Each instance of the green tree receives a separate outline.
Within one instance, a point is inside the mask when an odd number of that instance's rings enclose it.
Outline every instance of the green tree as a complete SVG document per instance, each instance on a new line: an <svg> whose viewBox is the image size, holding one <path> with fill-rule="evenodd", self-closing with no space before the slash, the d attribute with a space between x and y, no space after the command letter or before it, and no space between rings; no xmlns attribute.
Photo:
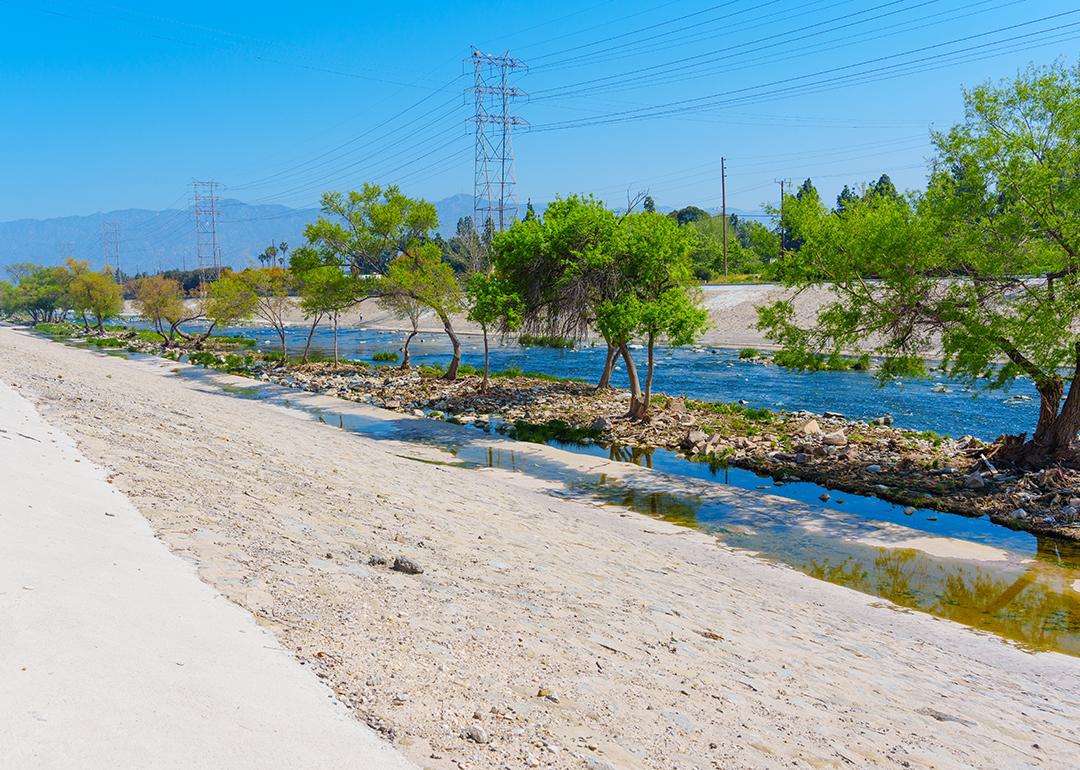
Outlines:
<svg viewBox="0 0 1080 770"><path fill-rule="evenodd" d="M558 198L548 206L542 219L517 222L496 237L493 244L492 259L495 272L520 299L522 316L521 327L525 333L583 339L596 327L597 308L601 302L614 300L621 286L616 265L616 258L625 234L618 216L593 197L571 196L564 199ZM597 388L607 388L619 349L619 340L610 337L604 329L598 329L609 347Z"/></svg>
<svg viewBox="0 0 1080 770"><path fill-rule="evenodd" d="M703 219L708 218L709 214L701 208L691 205L675 211L671 212L670 216L677 220L679 225L685 225Z"/></svg>
<svg viewBox="0 0 1080 770"><path fill-rule="evenodd" d="M631 398L630 415L636 418L645 418L649 411L655 367L655 344L663 338L672 346L692 343L706 327L708 315L700 303L700 291L692 271L693 234L678 226L668 217L648 212L626 216L622 222L627 234L624 244L625 250L618 260L619 278L625 288L616 298L599 306L597 325L622 340L621 349L630 376ZM630 333L644 339L647 352L647 364L644 390L640 388L633 360L625 341Z"/></svg>
<svg viewBox="0 0 1080 770"><path fill-rule="evenodd" d="M321 264L299 274L298 289L300 300L300 308L311 322L301 360L307 361L314 332L323 317L329 317L333 331L334 363L339 361L338 330L340 313L354 304L356 292L355 281L335 266ZM298 263L294 256L293 264Z"/></svg>
<svg viewBox="0 0 1080 770"><path fill-rule="evenodd" d="M230 270L225 270L219 279L210 284L206 290L205 305L205 316L210 322L198 344L206 341L217 326L229 326L252 317L258 302L258 298L251 284Z"/></svg>
<svg viewBox="0 0 1080 770"><path fill-rule="evenodd" d="M238 274L238 279L247 284L256 298L254 309L254 315L261 319L273 328L279 339L283 364L287 362L287 318L292 305L291 296L298 288L294 274L286 268L275 266L263 268L248 268Z"/></svg>
<svg viewBox="0 0 1080 770"><path fill-rule="evenodd" d="M44 267L27 263L21 263L10 268L8 273L18 277L9 301L11 314L27 314L34 323L61 321L69 309L67 289L74 276L70 270L61 266Z"/></svg>
<svg viewBox="0 0 1080 770"><path fill-rule="evenodd" d="M175 327L170 319L179 319L183 314L183 297L180 285L177 281L158 275L138 279L134 282L135 298L135 307L141 315L153 324L155 329L165 341L171 341L175 332ZM167 322L171 327L167 336L164 327Z"/></svg>
<svg viewBox="0 0 1080 770"><path fill-rule="evenodd" d="M378 292L382 296L401 296L411 298L430 308L441 321L452 346L452 358L445 375L448 380L455 379L460 365L461 351L460 341L452 325L452 316L463 310L463 294L461 285L452 267L442 259L442 254L435 244L431 242L414 246L394 259L388 266L385 278L379 282Z"/></svg>
<svg viewBox="0 0 1080 770"><path fill-rule="evenodd" d="M467 279L466 289L467 315L468 319L480 325L483 334L484 356L484 368L481 388L486 390L489 382L489 331L498 324L506 331L518 329L522 321L522 303L520 297L507 282L493 274L473 273Z"/></svg>
<svg viewBox="0 0 1080 770"><path fill-rule="evenodd" d="M14 297L15 293L15 287L10 281L0 281L0 318L6 318L14 315L15 311Z"/></svg>
<svg viewBox="0 0 1080 770"><path fill-rule="evenodd" d="M74 276L68 287L69 306L84 317L89 312L93 317L99 334L104 332L104 321L117 316L123 311L123 297L121 287L114 279L111 271L97 272L86 270L73 270Z"/></svg>
<svg viewBox="0 0 1080 770"><path fill-rule="evenodd" d="M842 217L827 211L816 201L798 201L784 212L805 243L802 250L784 261L781 278L790 286L829 285L837 298L820 310L813 327L798 326L790 301L760 309L760 325L771 337L793 351L836 350L865 346L884 357L881 375L923 373L922 355L939 342L947 371L957 378L988 378L992 387L1004 386L1020 375L1030 376L1042 398L1033 438L1015 451L1016 460L1033 465L1071 453L1080 423L1080 266L1080 66L1055 66L1031 70L1009 82L981 85L965 93L965 118L950 130L932 136L937 151L927 191L911 200L879 194L846 205ZM1063 403L1067 378L1072 381Z"/></svg>
<svg viewBox="0 0 1080 770"><path fill-rule="evenodd" d="M651 213L656 213L656 206L655 201L651 195L646 195L643 200L643 207L644 211Z"/></svg>

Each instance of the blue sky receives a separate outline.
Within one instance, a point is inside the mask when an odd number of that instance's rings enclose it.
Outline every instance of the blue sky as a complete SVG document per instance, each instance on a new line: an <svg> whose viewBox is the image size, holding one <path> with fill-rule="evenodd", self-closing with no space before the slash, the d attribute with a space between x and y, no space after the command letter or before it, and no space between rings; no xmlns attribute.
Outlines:
<svg viewBox="0 0 1080 770"><path fill-rule="evenodd" d="M365 180L399 183L409 193L435 199L473 189L473 151L464 60L472 45L489 52L509 51L530 66L514 82L530 95L515 106L532 127L515 135L519 200L545 201L557 194L592 192L615 206L632 190L647 189L663 205L720 205L720 156L728 157L728 207L755 210L778 199L777 179L814 179L824 196L887 171L901 189L923 182L931 127L945 128L961 116L961 87L1014 74L1030 62L1074 61L1080 46L1080 5L1054 0L742 0L687 2L426 2L219 3L47 2L0 0L0 96L7 108L0 129L5 184L0 192L0 220L80 214L129 207L163 208L188 202L191 178L220 180L227 196L251 202L312 205L322 190L355 187Z"/></svg>

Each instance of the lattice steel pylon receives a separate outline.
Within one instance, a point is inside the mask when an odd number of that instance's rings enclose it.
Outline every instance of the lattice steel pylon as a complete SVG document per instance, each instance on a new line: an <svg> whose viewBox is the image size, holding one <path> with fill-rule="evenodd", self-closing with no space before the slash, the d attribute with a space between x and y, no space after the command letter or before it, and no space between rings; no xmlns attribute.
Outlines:
<svg viewBox="0 0 1080 770"><path fill-rule="evenodd" d="M218 182L193 180L193 210L196 236L197 256L197 268L205 274L211 270L215 277L220 277L221 269L221 250L217 232L218 198L216 191L220 186Z"/></svg>
<svg viewBox="0 0 1080 770"><path fill-rule="evenodd" d="M119 222L111 221L103 221L101 224L104 268L111 271L118 280L121 274L120 269L121 241L121 227Z"/></svg>
<svg viewBox="0 0 1080 770"><path fill-rule="evenodd" d="M486 54L474 48L470 59L474 72L474 95L475 113L473 118L475 131L474 195L473 224L478 232L483 232L489 218L498 232L508 227L517 215L515 192L516 181L512 140L513 127L527 124L520 116L510 114L513 99L526 95L523 91L509 84L511 72L527 67L523 62L510 56L508 51L502 55Z"/></svg>

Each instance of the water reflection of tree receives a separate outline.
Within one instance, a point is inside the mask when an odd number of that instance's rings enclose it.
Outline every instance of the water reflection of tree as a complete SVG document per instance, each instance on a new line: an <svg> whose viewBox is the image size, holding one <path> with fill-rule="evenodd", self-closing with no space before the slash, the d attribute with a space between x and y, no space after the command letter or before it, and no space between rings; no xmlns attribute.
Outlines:
<svg viewBox="0 0 1080 770"><path fill-rule="evenodd" d="M922 610L970 626L990 631L1039 649L1056 649L1080 655L1080 598L1069 585L1076 573L1036 560L1020 575L997 577L985 570L967 565L937 562L912 549L877 549L872 562L865 558L849 557L837 562L811 560L803 569L813 577L883 597L899 605Z"/></svg>
<svg viewBox="0 0 1080 770"><path fill-rule="evenodd" d="M653 468L652 457L653 450L651 448L631 447L627 446L611 445L609 448L609 460L630 463L651 469Z"/></svg>
<svg viewBox="0 0 1080 770"><path fill-rule="evenodd" d="M1067 585L1056 586L1039 579L1041 565L1035 563L1016 578L996 578L982 570L959 570L946 575L942 592L934 609L936 613L959 622L991 630L1034 647L1063 649L1080 655L1080 639L1067 638L1080 636L1080 602Z"/></svg>

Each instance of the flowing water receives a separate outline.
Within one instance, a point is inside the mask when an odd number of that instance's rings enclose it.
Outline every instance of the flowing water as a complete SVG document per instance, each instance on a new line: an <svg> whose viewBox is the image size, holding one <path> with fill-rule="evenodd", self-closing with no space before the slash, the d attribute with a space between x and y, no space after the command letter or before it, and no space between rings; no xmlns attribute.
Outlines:
<svg viewBox="0 0 1080 770"><path fill-rule="evenodd" d="M894 382L880 388L869 372L795 372L774 366L740 360L736 350L712 347L660 348L653 391L715 401L747 401L750 406L784 410L834 411L853 419L868 419L886 414L893 415L897 426L955 436L969 434L989 441L1001 434L1031 431L1037 414L1037 394L1030 380L1020 380L1007 392L989 390L984 386L968 387L942 377ZM600 375L606 350L597 346L571 350L512 345L494 345L491 350L492 371L516 367L527 372L538 372L593 381ZM405 337L402 333L365 329L341 329L339 336L340 355L370 362L375 352L399 350ZM450 349L444 334L429 333L421 333L410 345L415 365L446 365ZM276 334L269 328L237 327L221 333L256 338L261 349L274 350L278 344ZM483 367L483 342L473 337L463 339L463 363ZM313 338L312 350L325 356L333 353L333 333L320 327ZM302 351L307 330L294 326L288 329L288 346L291 352ZM625 371L615 372L614 385L625 385Z"/></svg>

